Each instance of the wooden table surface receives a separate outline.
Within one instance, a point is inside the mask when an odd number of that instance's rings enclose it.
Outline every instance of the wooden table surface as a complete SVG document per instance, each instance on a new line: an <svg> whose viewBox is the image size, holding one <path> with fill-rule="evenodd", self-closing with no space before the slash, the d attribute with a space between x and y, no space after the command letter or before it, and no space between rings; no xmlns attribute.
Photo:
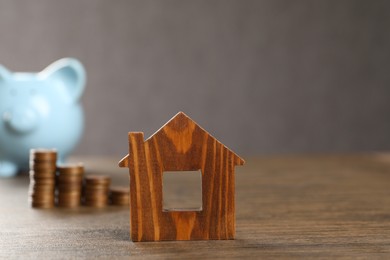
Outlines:
<svg viewBox="0 0 390 260"><path fill-rule="evenodd" d="M100 210L83 207L76 209L59 209L37 210L29 207L27 202L29 178L25 176L0 180L0 259L21 258L38 258L42 259L65 258L124 258L128 256L159 259L214 258L336 258L390 259L390 155L382 154L368 154L366 155L302 156L266 157L248 158L245 167L236 167L236 239L224 241L156 242L142 242L134 243L129 240L129 209L111 206ZM78 158L86 163L87 173L108 174L112 176L114 185L128 185L128 173L126 169L117 168L117 161L103 158Z"/></svg>

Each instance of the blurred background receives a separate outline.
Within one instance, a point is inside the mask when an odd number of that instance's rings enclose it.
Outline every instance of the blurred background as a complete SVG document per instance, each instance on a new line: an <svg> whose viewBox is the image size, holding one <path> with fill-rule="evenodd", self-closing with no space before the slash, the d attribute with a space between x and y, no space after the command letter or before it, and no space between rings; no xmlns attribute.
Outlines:
<svg viewBox="0 0 390 260"><path fill-rule="evenodd" d="M86 117L86 127L84 137L75 153L85 155L104 155L121 156L127 153L127 131L144 131L146 138L179 111L183 111L222 142L242 156L265 154L380 151L390 149L390 1L314 1L308 0L226 1L187 1L69 0L65 1L41 0L3 0L0 4L0 63L14 71L40 71L55 60L64 57L76 57L86 66L88 81L83 101Z"/></svg>

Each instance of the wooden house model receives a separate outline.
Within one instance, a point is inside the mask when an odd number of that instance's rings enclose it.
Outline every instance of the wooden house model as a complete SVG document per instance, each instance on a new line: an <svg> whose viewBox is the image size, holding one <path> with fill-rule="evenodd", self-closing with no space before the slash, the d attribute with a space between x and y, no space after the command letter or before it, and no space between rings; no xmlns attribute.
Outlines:
<svg viewBox="0 0 390 260"><path fill-rule="evenodd" d="M130 224L131 240L136 241L188 240L235 239L235 166L244 164L244 160L238 156L203 129L182 112L179 112L153 135L145 140L142 132L128 132L129 152L119 163L119 167L128 167L130 176ZM162 179L164 171L194 171L200 169L202 176L202 209L197 211L185 211L177 210L167 211L163 210L162 199L163 194Z"/></svg>

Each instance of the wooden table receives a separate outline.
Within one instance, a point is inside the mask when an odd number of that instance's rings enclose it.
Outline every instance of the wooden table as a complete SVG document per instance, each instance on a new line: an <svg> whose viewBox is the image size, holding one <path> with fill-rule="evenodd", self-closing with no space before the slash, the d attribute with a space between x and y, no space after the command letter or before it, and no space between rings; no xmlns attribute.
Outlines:
<svg viewBox="0 0 390 260"><path fill-rule="evenodd" d="M127 256L164 259L209 258L312 258L316 257L331 258L382 258L390 259L390 155L382 154L369 155L264 157L248 158L245 167L237 167L236 182L236 193L237 225L236 240L221 241L155 242L132 243L129 239L129 209L111 206L100 210L83 207L76 209L59 209L39 210L30 208L27 203L28 184L29 180L27 176L0 180L0 258L46 258L119 258ZM78 158L86 163L88 173L111 174L114 184L128 184L128 170L117 168L116 160L92 158Z"/></svg>

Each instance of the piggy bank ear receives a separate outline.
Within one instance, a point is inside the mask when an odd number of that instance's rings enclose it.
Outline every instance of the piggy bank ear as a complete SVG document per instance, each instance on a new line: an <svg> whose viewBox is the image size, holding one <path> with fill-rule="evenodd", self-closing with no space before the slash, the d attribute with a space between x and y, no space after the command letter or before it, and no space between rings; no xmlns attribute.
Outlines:
<svg viewBox="0 0 390 260"><path fill-rule="evenodd" d="M3 66L0 63L0 81L4 81L6 80L11 76L11 72Z"/></svg>
<svg viewBox="0 0 390 260"><path fill-rule="evenodd" d="M50 65L40 73L40 76L50 80L60 87L61 94L62 94L72 102L77 102L81 97L84 91L86 80L86 74L83 66L78 60L71 58L64 58L55 62Z"/></svg>

